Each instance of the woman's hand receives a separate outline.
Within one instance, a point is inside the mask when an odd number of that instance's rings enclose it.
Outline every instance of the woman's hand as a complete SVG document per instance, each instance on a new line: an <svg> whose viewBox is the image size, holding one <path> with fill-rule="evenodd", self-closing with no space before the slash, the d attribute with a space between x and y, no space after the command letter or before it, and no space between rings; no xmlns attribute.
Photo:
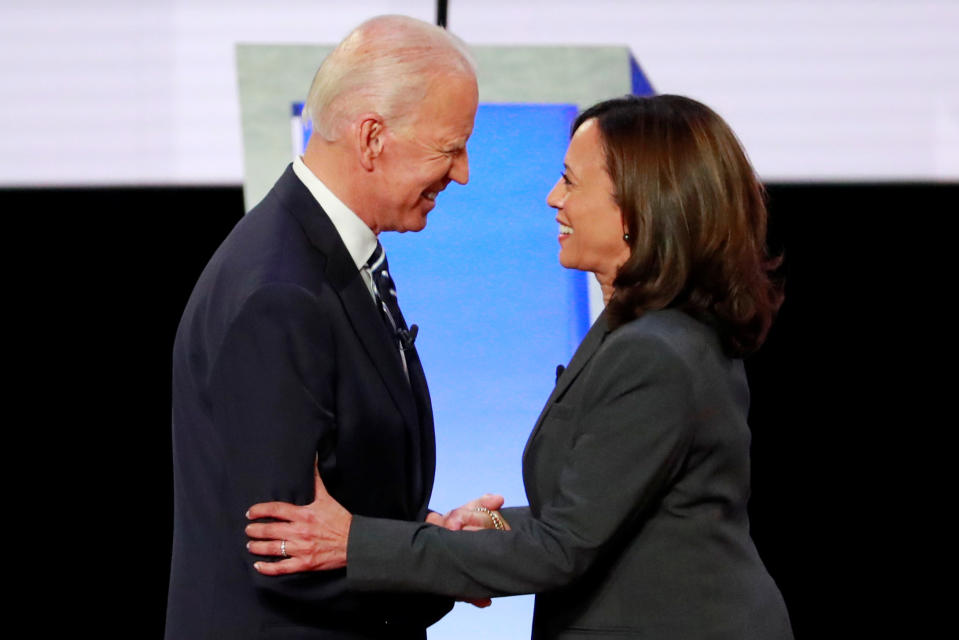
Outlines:
<svg viewBox="0 0 959 640"><path fill-rule="evenodd" d="M254 562L255 569L264 575L279 575L307 571L329 570L345 567L347 563L347 544L352 517L350 513L328 494L316 468L314 468L315 496L313 503L301 507L282 502L259 503L251 507L247 513L247 519L273 518L281 522L259 523L249 524L244 531L252 539L247 545L250 552L259 555L285 557L280 562Z"/></svg>
<svg viewBox="0 0 959 640"><path fill-rule="evenodd" d="M496 528L496 520L500 522L503 530L510 530L509 525L498 511L504 504L503 496L491 494L484 495L442 515L436 512L429 512L425 522L452 530L466 530L471 531ZM460 600L479 608L489 607L492 602L490 598L473 598Z"/></svg>
<svg viewBox="0 0 959 640"><path fill-rule="evenodd" d="M466 530L471 531L496 528L502 530L510 530L509 525L498 510L503 506L505 500L502 496L494 494L484 494L484 495L442 515L431 511L426 518L426 522L452 530Z"/></svg>

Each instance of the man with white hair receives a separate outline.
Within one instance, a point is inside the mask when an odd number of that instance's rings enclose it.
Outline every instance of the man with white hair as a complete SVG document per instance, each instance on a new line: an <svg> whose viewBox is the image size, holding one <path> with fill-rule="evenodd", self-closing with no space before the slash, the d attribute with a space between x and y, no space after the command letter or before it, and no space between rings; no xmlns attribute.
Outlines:
<svg viewBox="0 0 959 640"><path fill-rule="evenodd" d="M215 253L196 284L177 331L173 368L174 541L166 629L166 638L425 638L425 628L450 610L450 601L430 596L353 594L346 590L344 572L274 577L258 574L246 549L245 510L254 503L275 500L304 504L312 501L316 466L331 494L355 514L444 523L427 509L435 467L433 420L425 377L402 314L377 235L383 231L420 231L438 195L452 181L465 185L469 176L466 144L473 127L478 97L474 65L464 44L439 27L401 16L384 16L361 24L330 54L316 74L305 105L315 129L303 156L292 163L264 199L241 220Z"/></svg>

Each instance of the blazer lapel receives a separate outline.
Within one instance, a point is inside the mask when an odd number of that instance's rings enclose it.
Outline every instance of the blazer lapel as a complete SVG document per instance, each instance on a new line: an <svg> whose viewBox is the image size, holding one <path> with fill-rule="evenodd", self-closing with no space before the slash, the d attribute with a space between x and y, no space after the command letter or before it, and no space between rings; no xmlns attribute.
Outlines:
<svg viewBox="0 0 959 640"><path fill-rule="evenodd" d="M416 462L416 468L411 470L411 478L418 479L412 483L411 494L419 515L425 517L435 475L435 437L430 396L425 375L415 347L406 352L408 371L419 418L419 426L415 434L415 449L420 457Z"/></svg>
<svg viewBox="0 0 959 640"><path fill-rule="evenodd" d="M409 428L418 431L419 423L409 383L403 370L396 344L391 339L377 308L350 255L329 218L293 171L291 164L275 186L276 193L287 210L297 219L311 243L326 256L326 273L330 283L339 297L354 329Z"/></svg>
<svg viewBox="0 0 959 640"><path fill-rule="evenodd" d="M559 377L552 393L538 418L526 444L523 455L524 462L531 444L535 438L550 408L563 394L582 371L591 359L602 343L609 331L604 310L593 324L574 354L568 366Z"/></svg>

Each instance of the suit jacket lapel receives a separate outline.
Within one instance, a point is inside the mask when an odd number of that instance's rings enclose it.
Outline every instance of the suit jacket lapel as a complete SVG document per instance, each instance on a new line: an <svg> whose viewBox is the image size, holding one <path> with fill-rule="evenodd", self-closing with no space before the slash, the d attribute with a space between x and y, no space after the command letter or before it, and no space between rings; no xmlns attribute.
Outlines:
<svg viewBox="0 0 959 640"><path fill-rule="evenodd" d="M412 440L411 451L416 452L416 458L411 460L408 474L412 509L425 518L435 474L435 437L431 404L426 378L415 347L404 352L408 377L408 389L411 389L418 421L409 432ZM398 326L406 331L409 327L397 304L394 320ZM392 350L397 356L397 362L403 367L394 341Z"/></svg>
<svg viewBox="0 0 959 640"><path fill-rule="evenodd" d="M415 348L406 352L410 383L413 390L419 417L419 428L417 432L416 446L415 450L420 452L421 456L418 462L418 468L412 471L412 476L422 480L413 483L413 490L414 502L421 517L425 517L432 489L435 473L435 437L431 404L426 378Z"/></svg>
<svg viewBox="0 0 959 640"><path fill-rule="evenodd" d="M285 207L299 222L311 243L327 257L326 273L330 283L340 299L355 331L410 429L419 431L419 422L409 383L403 370L396 345L390 337L372 298L340 236L326 214L289 166L275 186L276 193Z"/></svg>
<svg viewBox="0 0 959 640"><path fill-rule="evenodd" d="M415 347L404 352L408 377L408 386L412 392L419 420L415 428L410 431L412 442L412 450L421 457L412 460L408 475L410 488L411 504L416 512L425 518L435 473L435 438L430 397L424 372ZM398 327L408 330L408 325L398 305L394 319ZM394 342L394 352L398 353Z"/></svg>
<svg viewBox="0 0 959 640"><path fill-rule="evenodd" d="M559 377L555 387L537 420L525 447L523 456L524 462L530 447L542 424L544 419L550 408L563 394L579 375L598 349L609 332L605 310L593 324L574 354L568 366Z"/></svg>

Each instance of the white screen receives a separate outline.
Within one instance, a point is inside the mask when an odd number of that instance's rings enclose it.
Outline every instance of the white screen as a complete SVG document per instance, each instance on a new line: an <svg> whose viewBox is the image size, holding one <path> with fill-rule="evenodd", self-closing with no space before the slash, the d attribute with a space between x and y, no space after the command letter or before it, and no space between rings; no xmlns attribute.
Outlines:
<svg viewBox="0 0 959 640"><path fill-rule="evenodd" d="M740 1L489 0L478 2L450 0L449 27L472 44L593 44L630 46L658 93L681 93L705 101L727 119L743 141L762 178L772 181L841 180L959 180L959 15L959 2L894 0L825 1L744 0ZM237 42L334 43L365 18L381 13L402 13L432 21L436 12L433 0L326 2L314 0L236 0L229 2L210 0L95 0L84 2L6 0L0 6L0 185L173 184L239 184L242 180L242 157L233 50Z"/></svg>

